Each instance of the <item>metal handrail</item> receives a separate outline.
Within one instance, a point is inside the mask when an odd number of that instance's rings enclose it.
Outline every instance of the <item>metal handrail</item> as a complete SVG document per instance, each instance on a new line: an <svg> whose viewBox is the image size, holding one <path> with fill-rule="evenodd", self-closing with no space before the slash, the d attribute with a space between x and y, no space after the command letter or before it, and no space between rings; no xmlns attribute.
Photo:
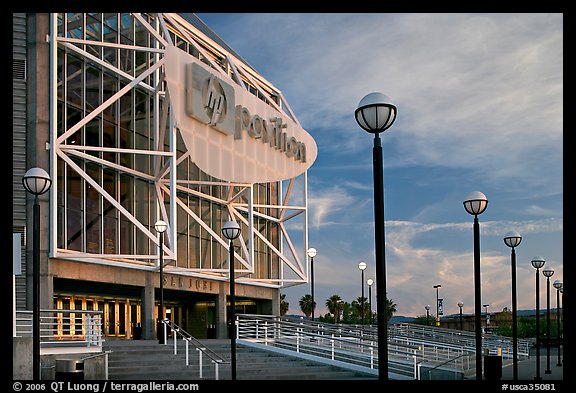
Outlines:
<svg viewBox="0 0 576 393"><path fill-rule="evenodd" d="M161 321L164 326L164 345L167 345L167 331L168 327L173 333L174 353L176 356L178 351L177 344L177 338L179 334L185 342L185 352L186 366L189 366L189 355L188 344L191 343L199 353L199 377L203 379L203 354L205 354L212 362L215 366L215 379L219 380L219 365L231 363L224 359L214 351L169 319L165 319Z"/></svg>
<svg viewBox="0 0 576 393"><path fill-rule="evenodd" d="M237 317L238 323L237 338L268 347L275 347L319 358L327 359L341 366L355 369L374 375L377 371L377 340L375 335L363 333L354 329L343 328L334 324L310 323L266 315L240 314ZM393 341L389 346L389 362L391 372L404 378L415 378L419 347Z"/></svg>
<svg viewBox="0 0 576 393"><path fill-rule="evenodd" d="M87 347L97 347L102 348L104 334L102 328L103 312L96 310L73 310L51 309L42 309L40 312L40 344L42 348L51 347L64 347L77 346L82 343ZM32 337L33 312L28 310L16 310L16 329L15 333L16 337ZM74 317L70 316L74 313Z"/></svg>
<svg viewBox="0 0 576 393"><path fill-rule="evenodd" d="M452 359L449 359L435 366L428 370L428 374L430 378L430 376L433 371L434 370L445 365L449 363L454 362L458 359L464 356L470 356L469 354L465 354L463 353ZM418 379L420 379L420 371L419 371L421 366L424 361L422 361L418 363Z"/></svg>

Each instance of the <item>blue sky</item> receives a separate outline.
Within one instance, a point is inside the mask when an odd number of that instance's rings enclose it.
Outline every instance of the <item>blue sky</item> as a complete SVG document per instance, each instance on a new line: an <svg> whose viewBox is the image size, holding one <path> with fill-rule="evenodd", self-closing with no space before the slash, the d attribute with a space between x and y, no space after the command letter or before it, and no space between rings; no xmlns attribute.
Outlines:
<svg viewBox="0 0 576 393"><path fill-rule="evenodd" d="M507 231L517 230L524 238L516 249L518 309L535 307L535 270L530 263L533 256L542 256L555 271L552 281L563 278L563 14L532 13L373 13L367 14L331 13L198 13L199 17L263 76L281 90L304 128L316 139L319 156L308 172L309 222L309 243L319 251L314 260L314 289L318 315L326 313L325 300L336 293L349 303L361 295L361 274L357 266L361 260L368 264L364 278L375 278L372 151L373 137L358 126L353 113L363 96L376 90L389 96L398 108L398 116L392 127L381 135L384 154L386 261L388 295L397 305L397 315L425 315L424 305L430 304L435 311L436 284L442 284L439 294L444 300L444 314L458 313L457 301L464 301L463 313L474 313L473 240L473 217L464 210L462 202L471 191L482 191L489 199L488 209L480 216L482 304L490 304L489 312L511 307L511 287L510 249L502 241ZM298 299L311 292L309 284L284 289L291 313L300 314ZM546 280L541 276L541 305L546 306ZM551 305L555 307L555 290L551 285ZM377 299L372 288L373 309Z"/></svg>

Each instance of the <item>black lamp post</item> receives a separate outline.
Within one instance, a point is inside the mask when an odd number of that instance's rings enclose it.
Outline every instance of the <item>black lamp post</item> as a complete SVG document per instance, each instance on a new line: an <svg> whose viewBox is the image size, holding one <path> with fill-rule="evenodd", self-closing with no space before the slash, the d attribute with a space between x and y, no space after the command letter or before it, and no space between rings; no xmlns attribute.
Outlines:
<svg viewBox="0 0 576 393"><path fill-rule="evenodd" d="M560 293L562 289L563 285L560 280L555 280L553 284L557 291L556 295L557 313L557 366L562 366L561 355L561 344L560 337L561 339L560 318L561 315L560 310Z"/></svg>
<svg viewBox="0 0 576 393"><path fill-rule="evenodd" d="M360 312L361 316L361 324L363 327L364 323L364 310L365 306L364 299L364 271L367 267L366 263L362 261L363 262L360 262L358 266L361 272L361 308Z"/></svg>
<svg viewBox="0 0 576 393"><path fill-rule="evenodd" d="M539 277L539 269L543 267L546 261L541 257L538 256L533 258L531 262L532 266L536 269L536 316L536 373L535 380L541 380L540 369L540 300Z"/></svg>
<svg viewBox="0 0 576 393"><path fill-rule="evenodd" d="M547 364L546 362L547 367L545 371L546 374L551 374L550 363L550 278L554 273L554 269L550 267L545 267L542 272L547 279L547 309L546 320L547 324L546 329L547 356Z"/></svg>
<svg viewBox="0 0 576 393"><path fill-rule="evenodd" d="M369 292L369 314L369 322L371 326L373 323L372 303L372 299L371 288L374 282L373 279L369 278L367 281Z"/></svg>
<svg viewBox="0 0 576 393"><path fill-rule="evenodd" d="M463 302L461 301L458 302L459 312L459 318L460 330L463 330L463 326L462 313Z"/></svg>
<svg viewBox="0 0 576 393"><path fill-rule="evenodd" d="M160 220L155 223L155 228L159 235L159 252L160 294L160 300L158 312L158 320L157 327L159 344L166 344L164 332L166 328L163 322L165 319L164 307L163 272L164 265L163 258L163 234L166 230L168 226L164 221Z"/></svg>
<svg viewBox="0 0 576 393"><path fill-rule="evenodd" d="M474 215L474 275L475 297L475 332L476 354L476 380L482 380L482 347L481 324L481 288L480 265L480 235L478 215L483 213L487 209L488 200L482 192L476 191L468 194L463 203L466 211L470 214Z"/></svg>
<svg viewBox="0 0 576 393"><path fill-rule="evenodd" d="M512 288L512 328L513 350L513 380L518 380L518 367L517 344L517 301L516 278L516 255L515 248L521 243L522 237L518 232L512 231L506 234L503 240L506 245L511 248L511 266Z"/></svg>
<svg viewBox="0 0 576 393"><path fill-rule="evenodd" d="M376 261L377 309L378 351L378 369L380 380L388 380L388 352L386 302L387 293L386 280L385 245L384 198L383 177L383 161L381 141L379 134L387 129L394 123L397 113L397 108L385 94L374 92L367 95L359 102L358 107L355 111L355 117L358 124L366 131L374 134L373 160L374 174L374 205L375 227L375 245Z"/></svg>
<svg viewBox="0 0 576 393"><path fill-rule="evenodd" d="M426 325L429 326L429 311L431 307L430 305L426 305L425 307L426 311L426 323L427 321Z"/></svg>
<svg viewBox="0 0 576 393"><path fill-rule="evenodd" d="M36 167L28 170L22 179L22 183L26 191L34 195L33 214L33 311L33 380L40 380L41 376L40 347L40 211L39 196L48 191L52 182L50 177L46 171L41 168Z"/></svg>
<svg viewBox="0 0 576 393"><path fill-rule="evenodd" d="M311 270L310 269L311 279L311 288L312 308L311 319L313 322L315 315L315 310L314 289L314 258L317 254L317 250L314 248L309 248L307 251L307 255L309 256L311 260L310 264Z"/></svg>
<svg viewBox="0 0 576 393"><path fill-rule="evenodd" d="M231 312L230 317L231 325L231 329L230 333L231 337L231 379L236 381L236 332L235 309L235 284L234 261L234 249L233 240L239 237L241 230L240 225L235 221L227 221L222 228L222 232L225 238L229 240L229 253L230 275L230 306Z"/></svg>
<svg viewBox="0 0 576 393"><path fill-rule="evenodd" d="M432 287L436 289L436 326L440 326L440 321L439 302L439 288L442 286L439 284Z"/></svg>

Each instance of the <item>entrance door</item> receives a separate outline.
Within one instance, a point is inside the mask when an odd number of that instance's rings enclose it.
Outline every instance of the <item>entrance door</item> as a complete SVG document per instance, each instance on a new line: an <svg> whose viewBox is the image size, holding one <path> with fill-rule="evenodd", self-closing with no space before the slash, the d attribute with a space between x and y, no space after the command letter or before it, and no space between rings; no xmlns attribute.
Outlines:
<svg viewBox="0 0 576 393"><path fill-rule="evenodd" d="M106 336L124 338L128 335L129 319L130 314L128 311L128 305L126 301L117 299L115 300L108 300L105 305L106 325Z"/></svg>

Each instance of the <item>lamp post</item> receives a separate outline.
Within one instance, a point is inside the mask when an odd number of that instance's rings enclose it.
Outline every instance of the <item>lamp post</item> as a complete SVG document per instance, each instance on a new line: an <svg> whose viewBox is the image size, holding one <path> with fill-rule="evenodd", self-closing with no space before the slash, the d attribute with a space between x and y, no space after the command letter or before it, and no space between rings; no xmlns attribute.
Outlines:
<svg viewBox="0 0 576 393"><path fill-rule="evenodd" d="M372 303L372 299L371 288L374 282L373 279L369 278L367 281L369 292L369 309L370 315L369 322L371 326L373 323Z"/></svg>
<svg viewBox="0 0 576 393"><path fill-rule="evenodd" d="M512 329L513 351L513 380L518 380L518 367L517 344L517 301L516 278L516 255L515 248L521 243L522 237L518 232L512 231L506 234L503 240L506 245L511 248L511 266L512 288Z"/></svg>
<svg viewBox="0 0 576 393"><path fill-rule="evenodd" d="M482 192L476 191L468 194L463 203L465 209L469 214L474 215L474 223L473 227L474 235L474 275L475 297L475 329L476 359L476 380L482 380L482 347L481 324L481 288L480 265L480 235L478 215L483 213L487 209L488 200Z"/></svg>
<svg viewBox="0 0 576 393"><path fill-rule="evenodd" d="M550 278L554 273L554 269L550 267L545 267L542 272L547 279L547 310L546 319L547 323L546 332L547 354L547 364L546 362L547 367L544 374L551 374L550 363Z"/></svg>
<svg viewBox="0 0 576 393"><path fill-rule="evenodd" d="M557 313L557 366L562 366L561 355L561 348L560 339L561 335L560 322L560 292L563 286L562 282L559 280L555 280L553 284L557 291L556 295Z"/></svg>
<svg viewBox="0 0 576 393"><path fill-rule="evenodd" d="M485 309L486 319L485 317L486 322L485 327L487 328L489 324L489 320L488 307L491 305L487 304L484 304L483 306Z"/></svg>
<svg viewBox="0 0 576 393"><path fill-rule="evenodd" d="M360 268L361 274L361 324L363 327L364 323L364 275L364 271L367 267L366 263L362 261L358 265L359 270Z"/></svg>
<svg viewBox="0 0 576 393"><path fill-rule="evenodd" d="M158 312L158 319L157 328L159 344L166 344L164 332L165 326L162 322L165 318L164 308L163 287L163 268L164 264L163 259L163 234L166 230L168 226L164 221L160 220L155 223L155 229L159 235L159 262L160 284L160 302Z"/></svg>
<svg viewBox="0 0 576 393"><path fill-rule="evenodd" d="M458 302L459 312L459 318L460 330L463 330L463 326L462 313L463 302L461 301Z"/></svg>
<svg viewBox="0 0 576 393"><path fill-rule="evenodd" d="M425 307L426 311L426 320L427 324L425 325L429 326L429 311L431 307L430 305L426 305Z"/></svg>
<svg viewBox="0 0 576 393"><path fill-rule="evenodd" d="M241 230L240 225L235 221L227 221L222 228L222 232L225 238L229 240L229 253L230 275L230 306L231 312L230 316L231 326L231 330L230 334L231 338L231 379L236 381L236 332L235 309L235 284L234 261L234 249L233 240L239 237Z"/></svg>
<svg viewBox="0 0 576 393"><path fill-rule="evenodd" d="M545 261L542 257L538 256L533 258L531 261L532 266L536 269L536 285L535 283L536 291L536 373L535 380L541 380L540 371L540 300L539 277L539 269L543 267L545 263Z"/></svg>
<svg viewBox="0 0 576 393"><path fill-rule="evenodd" d="M387 129L394 123L397 113L397 108L386 95L378 92L373 92L362 98L355 112L355 118L360 127L366 131L374 134L373 158L374 200L375 233L376 275L377 295L378 364L379 380L388 380L388 349L386 305L387 289L386 284L385 239L383 171L383 159L381 141L379 134Z"/></svg>
<svg viewBox="0 0 576 393"><path fill-rule="evenodd" d="M33 274L33 361L33 380L40 380L41 376L40 351L40 211L39 196L48 191L51 185L52 181L48 173L41 168L35 167L28 170L22 178L22 184L27 192L34 195L33 214L33 264L32 268Z"/></svg>
<svg viewBox="0 0 576 393"><path fill-rule="evenodd" d="M309 256L311 260L310 266L311 268L310 273L311 271L311 288L312 308L311 318L312 322L314 320L315 312L314 290L314 258L317 254L317 250L314 248L309 248L307 251L308 258Z"/></svg>
<svg viewBox="0 0 576 393"><path fill-rule="evenodd" d="M439 302L439 288L442 286L439 284L432 287L436 289L436 326L440 326L440 321Z"/></svg>

